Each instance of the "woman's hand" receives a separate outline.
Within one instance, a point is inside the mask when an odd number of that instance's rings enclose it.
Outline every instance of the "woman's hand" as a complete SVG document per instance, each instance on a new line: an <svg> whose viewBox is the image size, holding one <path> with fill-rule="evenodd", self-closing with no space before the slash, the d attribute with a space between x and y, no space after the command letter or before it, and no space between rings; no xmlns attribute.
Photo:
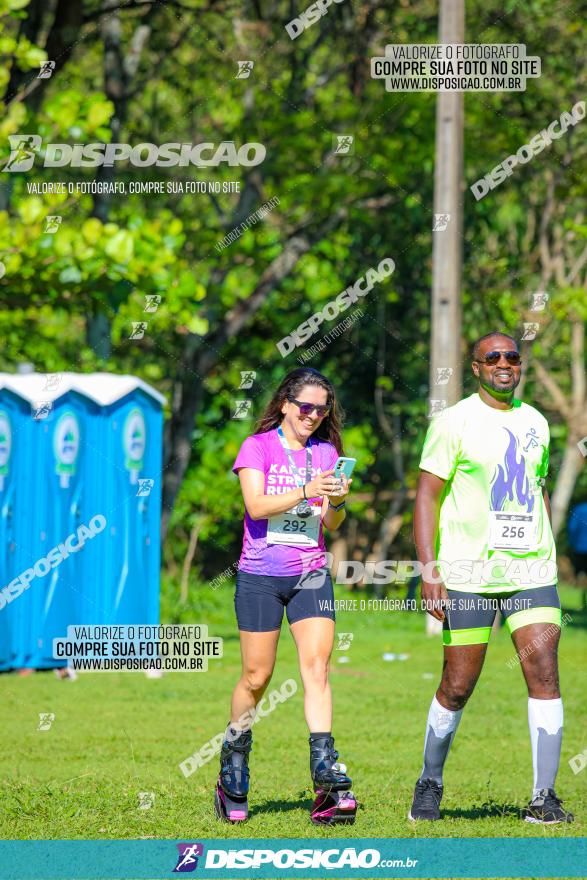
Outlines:
<svg viewBox="0 0 587 880"><path fill-rule="evenodd" d="M348 481L343 473L342 482L338 480L333 476L335 470L331 469L323 472L314 479L305 485L306 495L308 498L315 497L328 497L339 498L347 495L352 480Z"/></svg>
<svg viewBox="0 0 587 880"><path fill-rule="evenodd" d="M337 482L337 487L336 492L330 493L330 497L339 498L344 498L348 495L350 486L353 480L348 480L344 472L341 476L341 480Z"/></svg>
<svg viewBox="0 0 587 880"><path fill-rule="evenodd" d="M321 473L308 483L305 484L305 493L307 498L329 496L334 495L340 487L339 481L333 475L335 470L331 469Z"/></svg>

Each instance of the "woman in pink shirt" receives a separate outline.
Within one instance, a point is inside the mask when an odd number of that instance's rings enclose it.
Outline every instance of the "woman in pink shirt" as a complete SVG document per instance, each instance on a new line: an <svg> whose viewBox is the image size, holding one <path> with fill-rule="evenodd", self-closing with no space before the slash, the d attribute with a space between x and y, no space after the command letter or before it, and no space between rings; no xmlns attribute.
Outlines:
<svg viewBox="0 0 587 880"><path fill-rule="evenodd" d="M248 756L252 744L251 721L272 676L284 609L296 644L305 697L303 706L310 733L310 768L317 797L311 814L314 822L354 821L356 806L344 765L338 763L332 735L332 699L328 676L335 621L333 587L326 561L323 527L338 529L345 517L345 499L351 481L338 481L332 474L337 457L344 454L340 432L340 415L332 384L313 368L298 368L287 375L271 399L254 433L244 441L232 469L239 476L245 506L244 537L236 585L235 606L241 642L242 674L232 695L231 716L221 753L221 769L216 791L216 813L231 822L248 818Z"/></svg>

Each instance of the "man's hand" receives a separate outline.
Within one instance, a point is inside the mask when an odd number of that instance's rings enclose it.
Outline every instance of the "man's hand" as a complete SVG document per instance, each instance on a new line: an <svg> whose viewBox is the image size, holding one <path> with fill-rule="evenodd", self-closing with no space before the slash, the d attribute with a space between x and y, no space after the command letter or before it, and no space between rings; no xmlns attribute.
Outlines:
<svg viewBox="0 0 587 880"><path fill-rule="evenodd" d="M448 605L448 594L445 586L443 582L434 583L422 581L422 585L421 592L425 610L435 618L440 621L444 621L445 615L443 608Z"/></svg>

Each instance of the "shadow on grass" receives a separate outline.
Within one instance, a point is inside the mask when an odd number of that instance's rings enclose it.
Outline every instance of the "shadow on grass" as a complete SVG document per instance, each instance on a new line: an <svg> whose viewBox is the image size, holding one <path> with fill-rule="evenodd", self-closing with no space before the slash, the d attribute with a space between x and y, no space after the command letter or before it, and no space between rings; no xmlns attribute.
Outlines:
<svg viewBox="0 0 587 880"><path fill-rule="evenodd" d="M258 814L269 813L290 812L290 811L302 809L310 813L314 800L308 797L305 792L300 792L299 796L294 800L269 800L255 806L250 813L251 817Z"/></svg>
<svg viewBox="0 0 587 880"><path fill-rule="evenodd" d="M489 801L479 806L475 806L467 809L442 809L442 814L444 818L479 820L491 818L514 818L519 819L521 816L521 811L518 806L511 804L500 804L493 801Z"/></svg>

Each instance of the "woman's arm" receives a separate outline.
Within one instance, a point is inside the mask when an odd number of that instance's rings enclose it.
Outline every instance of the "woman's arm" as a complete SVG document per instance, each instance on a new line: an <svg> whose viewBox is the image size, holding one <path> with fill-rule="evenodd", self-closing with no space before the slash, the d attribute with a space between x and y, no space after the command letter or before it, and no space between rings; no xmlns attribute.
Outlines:
<svg viewBox="0 0 587 880"><path fill-rule="evenodd" d="M261 471L251 468L240 468L238 473L246 509L250 517L254 520L264 519L280 513L284 513L304 499L303 488L296 488L285 493L277 495L265 495L264 475ZM307 498L321 497L334 491L338 485L337 481L332 476L334 470L328 470L319 475L305 486Z"/></svg>

